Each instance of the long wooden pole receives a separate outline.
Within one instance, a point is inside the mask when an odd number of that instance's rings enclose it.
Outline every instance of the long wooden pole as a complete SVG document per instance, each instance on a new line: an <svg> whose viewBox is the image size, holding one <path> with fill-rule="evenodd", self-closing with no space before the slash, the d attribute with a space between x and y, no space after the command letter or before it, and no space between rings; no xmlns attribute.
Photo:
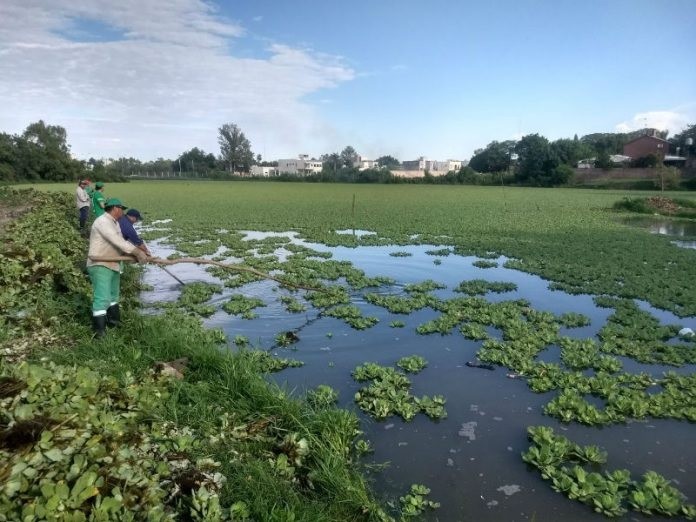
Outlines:
<svg viewBox="0 0 696 522"><path fill-rule="evenodd" d="M250 273L265 279L273 280L285 286L312 291L324 291L319 288L308 287L284 281L269 274L250 267L237 264L227 264L212 260L202 258L184 257L173 259L166 259L155 257L147 257L147 263L166 266L184 263L203 265L213 265L227 270ZM138 261L134 256L115 256L111 257L89 257L93 262L125 262L134 263Z"/></svg>

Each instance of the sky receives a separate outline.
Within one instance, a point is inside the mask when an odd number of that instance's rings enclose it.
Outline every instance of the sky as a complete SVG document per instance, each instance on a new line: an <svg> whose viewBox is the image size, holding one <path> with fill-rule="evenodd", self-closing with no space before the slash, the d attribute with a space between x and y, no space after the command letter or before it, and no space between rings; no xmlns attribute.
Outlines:
<svg viewBox="0 0 696 522"><path fill-rule="evenodd" d="M0 0L0 132L18 133L37 120L65 127L73 154L79 158L135 157L144 160L175 157L194 146L218 154L218 128L225 123L236 123L251 141L253 151L268 160L337 152L350 144L366 159L389 154L403 161L424 156L433 159L466 159L489 143L538 133L552 140L597 132L623 132L651 127L676 133L696 121L696 1L690 0L492 0L485 2L445 0L233 0Z"/></svg>

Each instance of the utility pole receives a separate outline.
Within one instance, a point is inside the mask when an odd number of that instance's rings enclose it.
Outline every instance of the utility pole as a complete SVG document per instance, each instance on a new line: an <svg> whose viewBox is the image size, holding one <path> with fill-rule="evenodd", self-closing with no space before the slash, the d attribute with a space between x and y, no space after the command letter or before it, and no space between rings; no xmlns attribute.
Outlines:
<svg viewBox="0 0 696 522"><path fill-rule="evenodd" d="M181 160L182 159L178 158L179 166L179 174L180 176L178 177L182 177L182 171Z"/></svg>

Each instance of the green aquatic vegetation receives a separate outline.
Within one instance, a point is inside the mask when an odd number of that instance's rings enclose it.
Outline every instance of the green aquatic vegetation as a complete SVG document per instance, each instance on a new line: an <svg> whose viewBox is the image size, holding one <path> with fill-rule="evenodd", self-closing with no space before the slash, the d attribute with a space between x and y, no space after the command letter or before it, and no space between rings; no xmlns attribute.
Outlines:
<svg viewBox="0 0 696 522"><path fill-rule="evenodd" d="M437 265L441 265L442 262L441 259L437 258L433 260L433 264Z"/></svg>
<svg viewBox="0 0 696 522"><path fill-rule="evenodd" d="M413 254L409 252L403 251L397 251L393 252L390 252L389 255L393 257L411 257Z"/></svg>
<svg viewBox="0 0 696 522"><path fill-rule="evenodd" d="M365 300L370 303L385 308L392 313L405 314L409 314L412 312L432 305L438 301L436 298L426 293L416 292L410 296L388 295L373 293L368 293L364 295Z"/></svg>
<svg viewBox="0 0 696 522"><path fill-rule="evenodd" d="M477 260L471 264L475 267L483 269L494 268L498 266L498 263L494 261L481 260Z"/></svg>
<svg viewBox="0 0 696 522"><path fill-rule="evenodd" d="M442 249L427 250L426 249L425 254L432 256L441 256L445 257L448 256L453 253L452 249L448 248L440 248Z"/></svg>
<svg viewBox="0 0 696 522"><path fill-rule="evenodd" d="M306 295L306 299L312 303L316 308L327 308L342 304L350 304L350 296L347 289L345 287L338 285L331 285L323 288L322 291L310 292Z"/></svg>
<svg viewBox="0 0 696 522"><path fill-rule="evenodd" d="M25 384L23 392L0 398L2 431L0 435L0 474L3 478L3 486L0 490L0 516L9 520L47 519L61 512L66 520L107 519L127 519L131 517L146 517L152 520L174 520L173 508L190 514L219 511L219 493L227 478L216 469L220 464L211 459L195 459L201 433L160 421L144 420L159 402L169 397L167 382L151 378L131 379L125 387L114 379L84 368L59 366L52 363L39 365L25 363L14 369L13 376ZM182 491L180 486L188 475L196 475L198 486Z"/></svg>
<svg viewBox="0 0 696 522"><path fill-rule="evenodd" d="M374 452L374 450L371 445L369 441L362 439L358 439L355 444L355 448L359 455L363 455Z"/></svg>
<svg viewBox="0 0 696 522"><path fill-rule="evenodd" d="M452 329L460 323L463 319L461 316L453 314L443 314L435 319L422 324L417 327L416 332L421 335L426 335L434 333L439 333L442 335L446 335L450 334Z"/></svg>
<svg viewBox="0 0 696 522"><path fill-rule="evenodd" d="M558 319L561 325L567 328L575 328L580 327L589 326L591 322L589 318L585 315L573 312L568 312L560 315Z"/></svg>
<svg viewBox="0 0 696 522"><path fill-rule="evenodd" d="M503 293L517 290L517 286L515 283L503 282L491 282L480 279L475 279L461 282L453 291L463 293L470 295L484 295L489 292L499 293Z"/></svg>
<svg viewBox="0 0 696 522"><path fill-rule="evenodd" d="M204 317L208 317L215 312L215 307L211 305L203 306L203 304L211 298L215 293L221 293L221 289L220 285L202 282L193 282L184 286L177 300L177 305L187 311L195 313Z"/></svg>
<svg viewBox="0 0 696 522"><path fill-rule="evenodd" d="M256 308L266 306L261 299L248 297L241 294L233 294L227 302L222 307L228 314L235 315L241 315L245 318L253 318L252 311Z"/></svg>
<svg viewBox="0 0 696 522"><path fill-rule="evenodd" d="M675 488L662 476L652 471L647 471L639 482L633 480L629 471L624 469L603 472L587 471L584 466L591 465L596 469L607 463L607 454L596 446L579 446L563 436L556 435L551 428L540 426L528 428L529 438L533 445L523 454L521 459L540 470L543 479L551 481L553 489L587 505L596 511L610 517L622 516L629 508L650 515L659 515L692 519L696 518L696 506L687 503L684 495ZM570 468L565 464L573 464Z"/></svg>
<svg viewBox="0 0 696 522"><path fill-rule="evenodd" d="M327 385L320 385L306 393L306 397L309 404L316 408L326 408L335 404L338 400L339 393Z"/></svg>
<svg viewBox="0 0 696 522"><path fill-rule="evenodd" d="M409 356L403 357L397 361L396 365L400 368L410 373L418 373L427 366L427 361L423 357L416 355Z"/></svg>
<svg viewBox="0 0 696 522"><path fill-rule="evenodd" d="M236 345L240 347L244 347L249 345L249 338L243 335L242 335L237 334L234 338L232 342Z"/></svg>
<svg viewBox="0 0 696 522"><path fill-rule="evenodd" d="M247 272L231 275L224 279L224 286L227 288L239 288L249 283L263 280L263 278Z"/></svg>
<svg viewBox="0 0 696 522"><path fill-rule="evenodd" d="M405 323L402 321L391 321L389 325L392 328L401 328L405 327Z"/></svg>
<svg viewBox="0 0 696 522"><path fill-rule="evenodd" d="M468 339L477 341L489 339L490 337L484 325L477 323L470 322L465 324L460 327L460 332Z"/></svg>
<svg viewBox="0 0 696 522"><path fill-rule="evenodd" d="M428 509L436 509L440 507L439 503L429 500L425 497L430 494L430 489L422 485L417 484L413 484L410 489L409 493L399 499L400 500L401 514L402 519L418 517L425 511Z"/></svg>
<svg viewBox="0 0 696 522"><path fill-rule="evenodd" d="M301 361L292 359L276 357L267 352L260 350L245 350L243 353L245 358L254 364L261 373L269 373L278 372L287 368L301 367L305 364Z"/></svg>
<svg viewBox="0 0 696 522"><path fill-rule="evenodd" d="M447 287L442 284L432 280L426 280L420 283L408 284L404 286L404 291L410 294L431 292L431 291L440 289L444 289Z"/></svg>
<svg viewBox="0 0 696 522"><path fill-rule="evenodd" d="M648 471L643 475L642 479L629 494L628 498L630 506L635 510L650 515L679 516L685 515L688 519L696 519L696 506L685 504L683 494L669 483L664 477L653 471Z"/></svg>
<svg viewBox="0 0 696 522"><path fill-rule="evenodd" d="M380 320L375 317L364 317L360 308L354 305L349 305L339 305L324 311L323 315L342 319L354 329L361 330L369 328L375 325Z"/></svg>
<svg viewBox="0 0 696 522"><path fill-rule="evenodd" d="M591 339L578 340L566 337L560 338L561 358L564 364L568 369L577 370L593 369L610 373L615 373L621 370L622 366L621 362L614 357L600 354L600 345Z"/></svg>
<svg viewBox="0 0 696 522"><path fill-rule="evenodd" d="M306 307L299 301L293 297L285 295L280 297L280 301L284 304L287 311L291 313L300 313L306 311Z"/></svg>
<svg viewBox="0 0 696 522"><path fill-rule="evenodd" d="M563 422L577 421L587 425L601 425L625 419L618 419L607 410L603 410L598 408L580 396L573 390L563 389L561 393L544 406L544 413L557 418Z"/></svg>
<svg viewBox="0 0 696 522"><path fill-rule="evenodd" d="M300 340L296 333L292 331L279 332L275 337L275 344L282 347L286 347L299 341Z"/></svg>
<svg viewBox="0 0 696 522"><path fill-rule="evenodd" d="M432 419L441 419L447 416L445 408L446 400L442 395L436 395L432 397L425 396L415 399L416 404L420 409L424 413Z"/></svg>
<svg viewBox="0 0 696 522"><path fill-rule="evenodd" d="M199 241L182 241L174 243L170 243L183 257L200 257L208 255L211 256L216 253L220 245L217 240L203 240Z"/></svg>
<svg viewBox="0 0 696 522"><path fill-rule="evenodd" d="M677 366L696 363L696 352L687 344L667 344L667 341L677 336L681 326L675 325L662 326L660 322L649 313L640 309L632 300L611 300L615 312L610 316L598 335L603 342L602 351L610 354L628 356L640 362L649 363L667 364ZM608 304L610 300L602 300L602 302Z"/></svg>
<svg viewBox="0 0 696 522"><path fill-rule="evenodd" d="M353 372L354 379L359 382L371 381L371 385L361 388L354 396L355 401L362 410L376 419L380 420L392 415L398 415L406 421L411 421L420 411L434 419L446 418L446 412L444 408L445 400L442 396L415 398L410 392L411 382L404 374L392 368L380 366L375 363L365 363L355 368Z"/></svg>

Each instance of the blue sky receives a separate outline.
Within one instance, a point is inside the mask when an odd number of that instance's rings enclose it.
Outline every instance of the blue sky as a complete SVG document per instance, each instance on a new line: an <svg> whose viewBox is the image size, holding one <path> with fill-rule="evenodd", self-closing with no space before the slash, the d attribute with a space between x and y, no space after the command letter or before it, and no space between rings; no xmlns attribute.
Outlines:
<svg viewBox="0 0 696 522"><path fill-rule="evenodd" d="M42 6L17 0L5 0L0 7L0 104L0 131L18 132L37 118L65 126L75 154L80 157L134 156L144 159L174 156L194 146L217 153L217 127L226 122L237 122L251 140L254 150L269 159L338 151L350 143L367 158L389 153L403 159L420 157L465 159L492 140L512 139L535 131L552 139L595 132L627 131L650 126L677 132L688 123L696 123L696 65L692 56L696 38L696 10L692 0L634 1L498 1L482 3L446 1L362 1L342 2L245 0L215 3L198 0L57 0Z"/></svg>

